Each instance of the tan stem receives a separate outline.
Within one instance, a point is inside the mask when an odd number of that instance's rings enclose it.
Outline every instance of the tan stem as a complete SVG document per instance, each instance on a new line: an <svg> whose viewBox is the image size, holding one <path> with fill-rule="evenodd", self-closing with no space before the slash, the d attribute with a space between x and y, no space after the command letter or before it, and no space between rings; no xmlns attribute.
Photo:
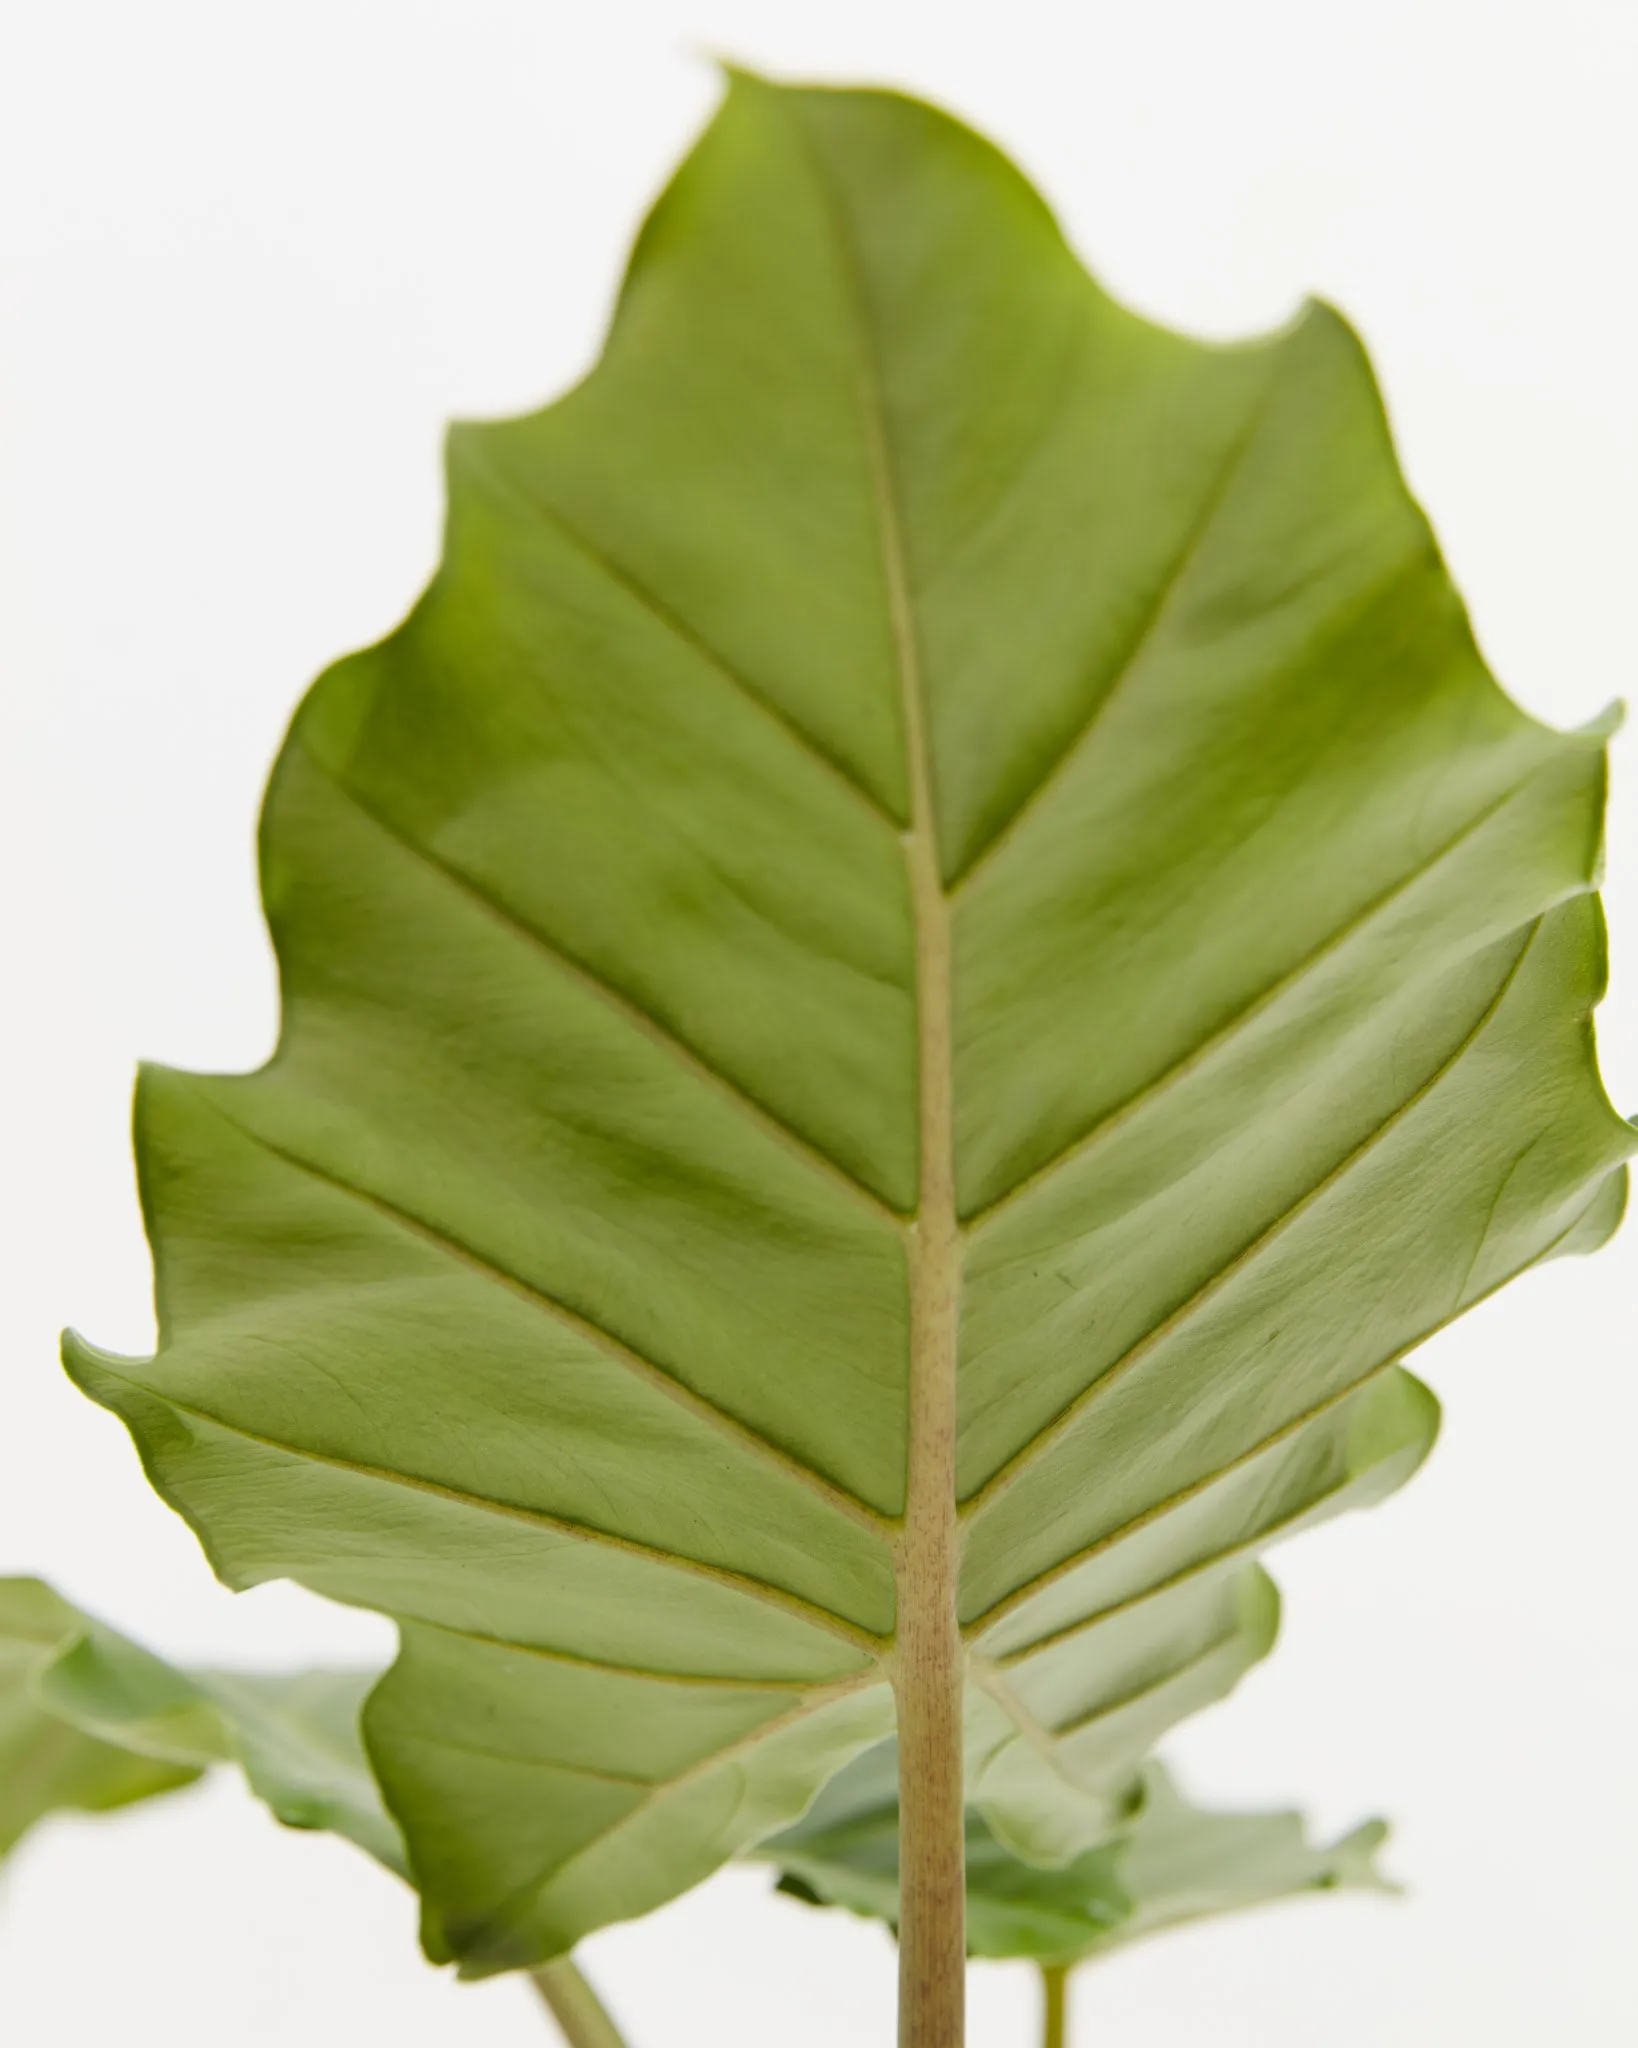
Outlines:
<svg viewBox="0 0 1638 2048"><path fill-rule="evenodd" d="M1043 2021L1042 2038L1043 2048L1067 2048L1067 2003L1068 1969L1066 1965L1044 1966L1041 1970L1043 1989Z"/></svg>
<svg viewBox="0 0 1638 2048"><path fill-rule="evenodd" d="M594 1990L570 1957L565 1956L545 1965L531 1974L531 1981L560 2028L569 2048L625 2048L624 2039Z"/></svg>
<svg viewBox="0 0 1638 2048"><path fill-rule="evenodd" d="M954 1515L953 1357L957 1282L955 1266L924 1213L912 1259L911 1452L906 1521L897 1556L898 1632L895 1679L900 1765L900 2048L961 2048L964 2030L965 1904L962 1742L963 1663L956 1602L957 1536Z"/></svg>
<svg viewBox="0 0 1638 2048"><path fill-rule="evenodd" d="M940 876L924 715L901 575L895 575L906 736L911 765L912 818L904 843L916 935L920 1142L919 1203L910 1235L910 1419L906 1514L895 1557L898 1617L895 1684L900 1754L900 2048L960 2048L964 2037L965 1903L962 1725L964 1658L957 1602L960 1550L956 1497L956 1371L963 1255L954 1179L950 906Z"/></svg>

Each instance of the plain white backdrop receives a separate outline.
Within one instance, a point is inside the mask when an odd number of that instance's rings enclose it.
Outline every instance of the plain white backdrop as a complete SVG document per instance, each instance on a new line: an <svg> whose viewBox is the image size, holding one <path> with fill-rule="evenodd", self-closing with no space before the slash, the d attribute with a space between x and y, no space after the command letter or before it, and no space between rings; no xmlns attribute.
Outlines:
<svg viewBox="0 0 1638 2048"><path fill-rule="evenodd" d="M895 83L942 99L1021 156L1104 281L1153 316L1221 337L1276 324L1312 289L1342 304L1372 346L1407 462L1507 687L1550 721L1581 722L1636 681L1638 9L1633 0L1149 1L789 0L13 0L0 22L0 868L5 894L0 1329L0 1571L32 1570L173 1654L247 1663L389 1654L390 1629L281 1586L236 1599L215 1585L190 1534L148 1491L119 1426L72 1391L54 1364L60 1322L130 1351L150 1343L148 1285L124 1128L137 1058L224 1070L259 1062L274 1035L274 989L251 865L258 791L286 718L317 668L395 622L436 558L443 421L528 408L577 375L594 350L635 221L714 100L713 49L784 74ZM1638 1650L1637 1224L1602 1257L1528 1277L1417 1360L1448 1404L1445 1442L1404 1498L1275 1556L1288 1597L1285 1644L1238 1696L1170 1745L1196 1789L1229 1800L1306 1802L1326 1828L1387 1811L1407 1903L1323 1900L1159 1942L1078 1980L1076 2040L1118 2048L1629 2046L1638 2036ZM418 1960L408 1896L341 1844L282 1833L227 1782L123 1819L55 1823L20 1852L0 1894L0 2035L20 2048L524 2044L548 2034L517 1983L463 1989ZM638 2048L888 2048L893 1955L879 1930L806 1912L742 1871L586 1951ZM1638 746L1617 748L1608 890L1615 968L1600 1041L1617 1105L1638 1109ZM1034 1985L1021 1968L974 1969L974 2048L1032 2042Z"/></svg>

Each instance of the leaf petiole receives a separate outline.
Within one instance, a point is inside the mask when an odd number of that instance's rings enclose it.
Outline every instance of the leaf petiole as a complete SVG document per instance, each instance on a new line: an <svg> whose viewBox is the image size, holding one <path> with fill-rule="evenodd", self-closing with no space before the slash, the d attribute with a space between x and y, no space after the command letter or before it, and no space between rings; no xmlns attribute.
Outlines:
<svg viewBox="0 0 1638 2048"><path fill-rule="evenodd" d="M623 2037L593 1988L571 1958L564 1955L531 1973L531 1982L556 2021L569 2048L627 2048Z"/></svg>

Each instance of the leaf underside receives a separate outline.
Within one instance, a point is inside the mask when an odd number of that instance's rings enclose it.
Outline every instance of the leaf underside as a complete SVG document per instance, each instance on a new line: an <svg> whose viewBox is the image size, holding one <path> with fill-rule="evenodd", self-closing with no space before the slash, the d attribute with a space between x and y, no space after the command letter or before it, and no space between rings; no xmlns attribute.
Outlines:
<svg viewBox="0 0 1638 2048"><path fill-rule="evenodd" d="M1605 735L1550 733L1500 693L1396 466L1375 385L1352 332L1321 305L1268 341L1210 348L1148 326L1095 286L1015 170L948 117L890 94L779 89L743 77L643 228L601 364L572 394L533 418L454 431L445 561L406 624L314 685L275 769L262 826L263 884L285 1003L278 1054L250 1077L144 1074L136 1136L161 1323L153 1361L67 1348L75 1379L131 1425L155 1485L193 1524L230 1585L284 1576L399 1619L403 1652L367 1709L367 1738L425 1898L427 1947L476 1973L534 1962L669 1897L800 1814L830 1775L890 1732L895 1547L910 1447L908 1251L919 1224L917 945L905 847L932 829L950 933L951 1121L962 1271L957 1396L970 1795L1011 1850L1060 1863L1119 1828L1157 1735L1225 1690L1272 1642L1275 1596L1252 1558L1276 1535L1392 1490L1427 1452L1437 1412L1400 1357L1532 1261L1601 1243L1618 1221L1632 1136L1598 1087L1589 1018L1605 977L1597 902Z"/></svg>
<svg viewBox="0 0 1638 2048"><path fill-rule="evenodd" d="M1372 1820L1328 1847L1309 1842L1301 1816L1293 1812L1221 1812L1199 1807L1184 1797L1162 1765L1152 1762L1143 1771L1138 1813L1122 1834L1056 1868L1042 1868L1011 1855L976 1812L969 1813L967 1831L967 1925L969 1954L988 1959L1031 1959L1045 1966L1074 1965L1173 1926L1315 1892L1348 1889L1393 1892L1375 1865L1387 1828ZM802 1822L763 1843L753 1855L781 1871L779 1889L815 1905L834 1906L896 1926L898 1915L898 1817L893 1744L886 1744L849 1765L824 1791Z"/></svg>

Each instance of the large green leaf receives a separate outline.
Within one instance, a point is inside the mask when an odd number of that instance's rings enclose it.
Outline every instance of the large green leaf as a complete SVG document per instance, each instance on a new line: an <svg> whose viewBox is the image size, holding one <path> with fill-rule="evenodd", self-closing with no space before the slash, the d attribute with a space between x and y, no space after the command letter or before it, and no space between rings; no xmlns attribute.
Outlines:
<svg viewBox="0 0 1638 2048"><path fill-rule="evenodd" d="M402 1877L407 1873L401 1837L383 1805L361 1743L360 1717L365 1697L380 1676L376 1670L316 1669L285 1673L180 1671L100 1624L93 1624L42 1673L37 1690L45 1705L89 1732L152 1756L205 1766L220 1760L240 1763L251 1788L286 1826L340 1833Z"/></svg>
<svg viewBox="0 0 1638 2048"><path fill-rule="evenodd" d="M975 1811L967 1821L967 1933L969 1954L990 1959L1028 1958L1049 1966L1075 1963L1174 1925L1313 1892L1345 1888L1391 1891L1374 1860L1388 1833L1382 1822L1367 1822L1328 1847L1309 1842L1301 1815L1290 1811L1219 1812L1197 1806L1183 1796L1164 1767L1151 1761L1143 1773L1141 1804L1131 1824L1118 1836L1059 1867L1040 1867L1013 1856ZM896 1926L898 1915L898 1817L894 1747L886 1743L848 1766L823 1792L804 1821L763 1843L753 1854L781 1871L781 1889L815 1904L832 1905Z"/></svg>
<svg viewBox="0 0 1638 2048"><path fill-rule="evenodd" d="M38 1680L62 1649L76 1641L86 1619L38 1579L0 1578L0 1858L7 1854L35 1824L61 1809L106 1812L195 1782L201 1769L103 1741L47 1707L38 1695Z"/></svg>
<svg viewBox="0 0 1638 2048"><path fill-rule="evenodd" d="M162 1326L152 1362L68 1347L76 1379L130 1423L152 1476L235 1586L284 1575L401 1620L402 1656L367 1708L367 1736L427 1903L427 1943L478 1971L532 1961L668 1897L800 1814L824 1780L891 1729L896 1644L919 1671L967 1662L969 1788L1011 1849L1062 1861L1121 1826L1155 1736L1231 1683L1272 1638L1273 1594L1248 1562L1273 1536L1397 1484L1427 1450L1434 1410L1397 1359L1533 1260L1599 1244L1618 1220L1632 1135L1598 1088L1589 1019L1605 973L1597 903L1604 733L1552 734L1509 704L1487 672L1392 448L1360 346L1323 306L1265 342L1208 348L1148 326L1091 283L1017 172L954 121L894 95L780 90L742 78L642 232L602 363L566 400L527 420L455 432L445 562L404 627L319 680L277 764L263 824L263 881L286 1007L279 1053L252 1077L144 1076L136 1136Z"/></svg>
<svg viewBox="0 0 1638 2048"><path fill-rule="evenodd" d="M358 1724L362 1704L378 1672L321 1669L285 1674L179 1670L67 1603L36 1579L0 1581L0 1853L34 1820L62 1806L110 1807L191 1782L219 1762L237 1762L255 1792L286 1825L338 1832L404 1876L402 1839L384 1809L362 1748Z"/></svg>

